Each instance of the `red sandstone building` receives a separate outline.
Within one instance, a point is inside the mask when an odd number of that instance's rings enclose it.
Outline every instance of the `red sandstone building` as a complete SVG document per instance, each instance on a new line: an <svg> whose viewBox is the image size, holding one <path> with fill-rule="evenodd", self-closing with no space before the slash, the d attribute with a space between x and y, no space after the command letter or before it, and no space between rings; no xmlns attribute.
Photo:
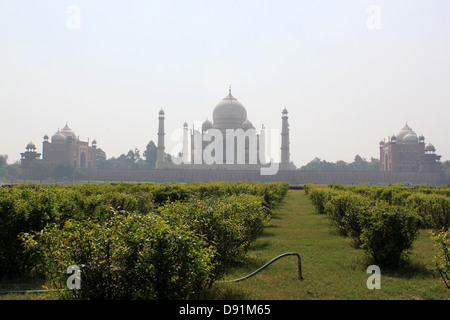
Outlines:
<svg viewBox="0 0 450 320"><path fill-rule="evenodd" d="M380 143L380 171L387 172L403 172L407 173L426 172L440 172L440 155L435 154L436 149L431 143L425 144L425 138L421 135L418 137L414 131L406 124L397 134L389 137L387 142L382 140Z"/></svg>
<svg viewBox="0 0 450 320"><path fill-rule="evenodd" d="M36 152L36 147L34 143L32 142L30 142L26 147L26 151L23 153L21 153L21 167L23 168L27 168L30 166L31 162L37 159L41 156L41 154Z"/></svg>
<svg viewBox="0 0 450 320"><path fill-rule="evenodd" d="M44 136L42 155L43 160L51 164L57 164L63 162L69 163L75 168L87 169L96 168L96 140L93 141L90 147L89 142L81 141L77 135L66 124L64 128L58 131L52 136L50 142L48 135ZM21 153L21 164L22 168L28 168L31 162L39 158L41 154L36 152L36 147L31 141L26 148L26 152Z"/></svg>
<svg viewBox="0 0 450 320"><path fill-rule="evenodd" d="M66 124L64 128L56 132L52 137L50 142L47 135L44 136L43 149L43 160L55 164L62 162L67 162L72 164L74 168L96 168L96 140L93 141L90 147L89 142L81 141L77 135Z"/></svg>

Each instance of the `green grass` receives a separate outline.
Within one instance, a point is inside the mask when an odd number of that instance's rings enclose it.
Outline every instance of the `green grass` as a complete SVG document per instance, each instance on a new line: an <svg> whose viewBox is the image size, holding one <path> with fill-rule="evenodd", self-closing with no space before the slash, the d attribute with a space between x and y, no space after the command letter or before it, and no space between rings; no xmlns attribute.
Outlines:
<svg viewBox="0 0 450 320"><path fill-rule="evenodd" d="M274 217L262 236L253 245L245 262L227 275L226 279L236 279L251 273L275 257L286 252L297 252L301 255L304 280L298 280L297 257L287 256L275 262L254 276L244 281L227 283L217 283L213 289L214 295L220 299L273 300L319 300L399 300L430 299L435 300L450 299L450 292L432 270L434 250L428 231L422 230L414 245L408 264L396 270L381 270L381 289L368 289L366 283L369 275L366 270L368 265L361 250L354 248L352 240L339 234L324 215L317 214L303 190L290 190L281 206L275 210Z"/></svg>

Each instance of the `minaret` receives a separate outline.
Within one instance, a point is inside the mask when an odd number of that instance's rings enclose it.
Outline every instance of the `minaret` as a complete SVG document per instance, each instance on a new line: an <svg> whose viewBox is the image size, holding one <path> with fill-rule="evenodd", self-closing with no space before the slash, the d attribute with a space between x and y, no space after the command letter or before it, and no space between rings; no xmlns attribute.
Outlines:
<svg viewBox="0 0 450 320"><path fill-rule="evenodd" d="M183 139L182 158L184 164L189 163L189 136L188 138L189 132L188 125L185 121L183 128Z"/></svg>
<svg viewBox="0 0 450 320"><path fill-rule="evenodd" d="M289 140L289 131L288 116L288 112L285 107L282 113L282 122L281 143L281 160L280 169L283 170L289 170L290 166L290 161Z"/></svg>
<svg viewBox="0 0 450 320"><path fill-rule="evenodd" d="M164 129L164 111L161 109L159 112L159 118L158 116L159 121L158 136L157 155L156 164L156 170L163 163L165 162L165 145L164 134L165 136Z"/></svg>

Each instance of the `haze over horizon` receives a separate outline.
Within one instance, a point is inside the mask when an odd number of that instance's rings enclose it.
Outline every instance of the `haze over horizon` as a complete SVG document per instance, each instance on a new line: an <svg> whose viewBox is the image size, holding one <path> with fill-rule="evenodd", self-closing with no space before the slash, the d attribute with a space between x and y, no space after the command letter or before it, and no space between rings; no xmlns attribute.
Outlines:
<svg viewBox="0 0 450 320"><path fill-rule="evenodd" d="M171 140L171 133L181 129L184 122L198 126L206 119L212 120L213 108L227 95L230 84L233 95L246 107L248 118L255 127L281 130L281 112L285 107L289 112L291 161L300 168L316 157L331 162L342 160L351 163L357 154L367 159L379 157L379 142L395 134L407 123L416 133L435 146L442 162L450 159L450 19L450 2L446 0L373 0L319 1L230 0L150 1L64 0L16 1L0 0L0 104L1 108L0 153L8 155L8 164L17 161L29 142L34 142L41 153L44 134L51 136L67 123L84 141L95 139L109 159L138 148L142 153L150 140L157 142L158 110L165 110L166 152L174 154L173 146L180 142Z"/></svg>

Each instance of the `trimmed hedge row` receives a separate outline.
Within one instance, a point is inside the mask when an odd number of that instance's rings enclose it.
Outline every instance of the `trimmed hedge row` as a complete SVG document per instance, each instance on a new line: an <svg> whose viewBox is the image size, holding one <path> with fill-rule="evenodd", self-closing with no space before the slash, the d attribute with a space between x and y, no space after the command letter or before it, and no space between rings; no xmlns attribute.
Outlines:
<svg viewBox="0 0 450 320"><path fill-rule="evenodd" d="M119 299L180 299L188 297L194 292L203 289L209 278L212 252L203 242L201 238L182 226L170 226L159 216L153 213L145 215L112 211L110 219L101 222L94 219L83 220L68 220L62 227L52 223L41 232L31 235L26 233L21 236L27 249L36 263L36 268L43 272L51 287L60 299L94 299L98 300ZM66 283L69 276L65 271L71 264L81 268L81 283L80 290L68 290Z"/></svg>
<svg viewBox="0 0 450 320"><path fill-rule="evenodd" d="M26 185L0 188L0 273L12 277L22 276L36 270L43 273L55 288L64 288L67 275L61 268L74 264L82 266L83 282L82 290L64 292L61 297L89 299L101 297L115 299L131 298L168 299L185 298L207 287L224 274L232 264L242 259L252 241L258 236L269 219L271 210L283 199L289 187L286 183L214 183L199 184L144 184L122 183L105 185L39 186Z"/></svg>
<svg viewBox="0 0 450 320"><path fill-rule="evenodd" d="M449 211L450 203L448 196L448 187L439 188L422 186L415 188L393 185L385 187L375 186L348 186L336 184L327 186L319 185L305 185L305 191L319 214L326 214L333 223L346 235L352 237L356 246L362 248L377 265L397 267L407 254L418 234L420 228L448 229L450 225L450 215Z"/></svg>

